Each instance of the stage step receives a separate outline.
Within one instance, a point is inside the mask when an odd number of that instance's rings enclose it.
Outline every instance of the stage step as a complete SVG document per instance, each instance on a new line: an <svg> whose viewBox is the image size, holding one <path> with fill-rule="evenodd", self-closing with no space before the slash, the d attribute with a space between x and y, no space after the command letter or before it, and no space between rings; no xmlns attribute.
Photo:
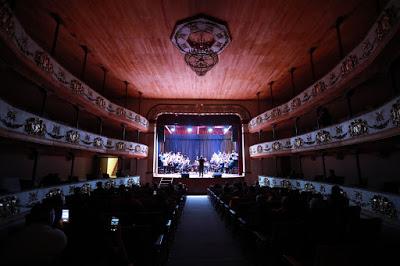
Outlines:
<svg viewBox="0 0 400 266"><path fill-rule="evenodd" d="M166 178L161 178L159 185L159 187L163 187L168 186L173 183L174 178L168 178L164 177Z"/></svg>

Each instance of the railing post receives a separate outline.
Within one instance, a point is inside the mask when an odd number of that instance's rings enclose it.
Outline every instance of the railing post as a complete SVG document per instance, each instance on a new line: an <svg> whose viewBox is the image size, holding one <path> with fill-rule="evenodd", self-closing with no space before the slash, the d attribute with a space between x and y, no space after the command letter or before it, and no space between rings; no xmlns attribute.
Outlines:
<svg viewBox="0 0 400 266"><path fill-rule="evenodd" d="M35 187L36 185L36 177L38 161L39 154L37 150L35 149L32 150L33 160L32 174L31 178L32 182L32 186Z"/></svg>
<svg viewBox="0 0 400 266"><path fill-rule="evenodd" d="M138 109L138 113L140 116L141 112L141 108L142 96L143 95L141 91L137 92L139 93L139 98ZM139 143L140 139L140 132L141 131L137 130L137 140Z"/></svg>
<svg viewBox="0 0 400 266"><path fill-rule="evenodd" d="M125 87L125 94L124 103L124 107L127 108L128 102L128 85L129 85L128 81L124 81Z"/></svg>
<svg viewBox="0 0 400 266"><path fill-rule="evenodd" d="M71 162L70 175L70 179L72 180L74 172L75 156L75 154L71 152L72 153L69 153L70 158L71 156Z"/></svg>
<svg viewBox="0 0 400 266"><path fill-rule="evenodd" d="M103 125L103 121L101 117L99 117L97 118L98 122L98 134L101 135L102 135Z"/></svg>
<svg viewBox="0 0 400 266"><path fill-rule="evenodd" d="M277 138L276 133L276 126L274 123L272 126L272 139L275 140Z"/></svg>
<svg viewBox="0 0 400 266"><path fill-rule="evenodd" d="M289 70L291 80L292 90L292 97L295 97L296 95L296 89L294 79L294 73L296 69L297 68L293 67Z"/></svg>
<svg viewBox="0 0 400 266"><path fill-rule="evenodd" d="M295 131L295 135L296 137L299 133L298 121L300 118L301 117L296 117L295 120L294 127Z"/></svg>
<svg viewBox="0 0 400 266"><path fill-rule="evenodd" d="M345 19L344 16L339 16L336 21L335 25L337 36L339 52L339 56L341 60L342 59L344 58L344 53L341 34L340 28Z"/></svg>
<svg viewBox="0 0 400 266"><path fill-rule="evenodd" d="M84 45L80 45L84 53L84 57L82 67L80 78L83 82L84 80L85 72L86 70L87 58L89 51L88 47Z"/></svg>
<svg viewBox="0 0 400 266"><path fill-rule="evenodd" d="M274 108L274 100L272 87L274 83L274 81L272 81L268 83L270 92L271 102L271 108Z"/></svg>
<svg viewBox="0 0 400 266"><path fill-rule="evenodd" d="M100 67L103 72L102 88L101 90L103 94L104 94L106 86L106 78L108 71L104 66L102 66Z"/></svg>
<svg viewBox="0 0 400 266"><path fill-rule="evenodd" d="M316 47L312 47L309 49L310 61L311 70L312 78L312 82L315 82L316 80L315 68L314 63L313 55L316 49Z"/></svg>
<svg viewBox="0 0 400 266"><path fill-rule="evenodd" d="M62 21L59 15L55 13L50 13L50 16L54 19L56 23L56 27L54 33L52 45L50 53L50 55L54 56L57 43L58 39L60 25L62 24Z"/></svg>
<svg viewBox="0 0 400 266"><path fill-rule="evenodd" d="M80 108L77 106L75 105L73 106L75 110L75 119L74 124L77 130L79 127L79 120Z"/></svg>
<svg viewBox="0 0 400 266"><path fill-rule="evenodd" d="M361 170L360 163L359 154L359 150L357 149L355 153L356 165L357 169L358 183L361 186L363 184L362 179Z"/></svg>
<svg viewBox="0 0 400 266"><path fill-rule="evenodd" d="M126 140L126 128L125 124L121 124L122 130L122 140Z"/></svg>
<svg viewBox="0 0 400 266"><path fill-rule="evenodd" d="M322 161L323 171L324 180L326 180L327 176L326 175L326 170L325 155L323 151L321 154Z"/></svg>

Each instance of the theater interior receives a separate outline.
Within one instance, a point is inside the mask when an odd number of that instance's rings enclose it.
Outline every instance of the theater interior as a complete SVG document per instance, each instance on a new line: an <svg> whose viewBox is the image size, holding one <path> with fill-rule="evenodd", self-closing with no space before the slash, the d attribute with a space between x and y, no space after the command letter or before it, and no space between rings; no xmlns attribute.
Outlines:
<svg viewBox="0 0 400 266"><path fill-rule="evenodd" d="M0 265L23 265L236 266L312 266L397 265L400 237L400 0L247 0L113 0L0 0Z"/></svg>

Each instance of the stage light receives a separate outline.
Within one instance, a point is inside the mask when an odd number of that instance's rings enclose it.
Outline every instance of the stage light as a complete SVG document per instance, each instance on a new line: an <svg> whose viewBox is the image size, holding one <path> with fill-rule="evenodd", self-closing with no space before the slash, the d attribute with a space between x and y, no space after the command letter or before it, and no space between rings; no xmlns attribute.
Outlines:
<svg viewBox="0 0 400 266"><path fill-rule="evenodd" d="M224 128L223 130L224 134L228 132L229 130L229 128Z"/></svg>
<svg viewBox="0 0 400 266"><path fill-rule="evenodd" d="M187 130L187 132L191 133L193 130L193 128L192 127L188 127Z"/></svg>
<svg viewBox="0 0 400 266"><path fill-rule="evenodd" d="M208 133L212 133L213 132L213 128L209 127L208 129Z"/></svg>
<svg viewBox="0 0 400 266"><path fill-rule="evenodd" d="M175 132L176 129L174 128L176 127L172 127L171 130L173 132Z"/></svg>

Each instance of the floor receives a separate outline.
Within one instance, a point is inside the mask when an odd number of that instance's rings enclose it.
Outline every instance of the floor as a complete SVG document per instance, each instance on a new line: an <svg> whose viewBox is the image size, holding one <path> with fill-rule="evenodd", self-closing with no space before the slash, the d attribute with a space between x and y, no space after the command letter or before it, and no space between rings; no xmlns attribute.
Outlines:
<svg viewBox="0 0 400 266"><path fill-rule="evenodd" d="M186 202L171 250L168 266L245 266L250 265L243 256L238 242L234 239L232 234L226 227L216 212L207 196L187 196Z"/></svg>

